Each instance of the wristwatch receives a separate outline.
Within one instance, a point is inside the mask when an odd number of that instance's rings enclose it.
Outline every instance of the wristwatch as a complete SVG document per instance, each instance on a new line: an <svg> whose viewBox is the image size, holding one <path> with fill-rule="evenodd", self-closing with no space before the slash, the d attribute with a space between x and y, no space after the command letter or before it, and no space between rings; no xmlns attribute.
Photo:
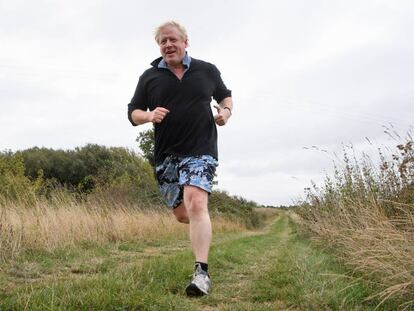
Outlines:
<svg viewBox="0 0 414 311"><path fill-rule="evenodd" d="M227 106L222 109L228 109L230 113L230 117L232 114L232 110L228 107Z"/></svg>

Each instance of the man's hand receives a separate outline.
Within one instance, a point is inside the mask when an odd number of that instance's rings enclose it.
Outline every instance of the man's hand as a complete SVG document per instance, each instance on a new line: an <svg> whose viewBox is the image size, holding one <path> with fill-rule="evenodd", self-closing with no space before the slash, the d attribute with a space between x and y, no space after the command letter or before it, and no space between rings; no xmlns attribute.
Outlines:
<svg viewBox="0 0 414 311"><path fill-rule="evenodd" d="M148 121L155 123L161 123L166 116L169 112L169 110L165 108L161 107L157 107L152 111L150 113L150 120Z"/></svg>
<svg viewBox="0 0 414 311"><path fill-rule="evenodd" d="M222 126L226 124L231 115L231 111L229 109L225 109L219 106L220 105L216 105L213 107L217 109L217 114L214 116L215 122L217 125Z"/></svg>

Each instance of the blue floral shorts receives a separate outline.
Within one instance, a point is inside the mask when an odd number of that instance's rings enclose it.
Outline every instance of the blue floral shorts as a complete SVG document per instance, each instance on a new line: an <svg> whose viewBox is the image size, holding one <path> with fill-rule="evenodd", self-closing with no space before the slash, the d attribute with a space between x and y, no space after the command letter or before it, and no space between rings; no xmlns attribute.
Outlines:
<svg viewBox="0 0 414 311"><path fill-rule="evenodd" d="M172 156L168 156L161 165L156 166L156 177L159 185L160 191L164 198L169 208L176 208L183 200L183 192L184 186L188 185L195 186L204 190L211 194L214 175L218 162L214 157L207 155L201 155L203 156L184 157Z"/></svg>

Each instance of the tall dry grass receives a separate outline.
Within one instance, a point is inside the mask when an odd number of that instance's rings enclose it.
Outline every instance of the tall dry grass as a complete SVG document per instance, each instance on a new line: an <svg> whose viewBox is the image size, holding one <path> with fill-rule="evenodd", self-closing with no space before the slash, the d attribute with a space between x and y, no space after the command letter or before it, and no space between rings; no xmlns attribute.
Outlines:
<svg viewBox="0 0 414 311"><path fill-rule="evenodd" d="M28 250L43 250L52 251L66 247L75 247L83 242L95 242L99 243L112 242L145 242L158 240L186 238L188 227L177 222L171 213L161 209L141 210L119 207L113 208L103 208L97 205L72 202L66 203L57 207L46 202L38 201L34 207L30 208L12 204L0 209L0 259L4 261L12 259ZM245 228L240 223L232 222L223 218L215 218L213 222L213 229L217 232L226 232L243 230Z"/></svg>
<svg viewBox="0 0 414 311"><path fill-rule="evenodd" d="M405 143L399 144L394 152L388 156L380 150L380 162L376 168L366 156L361 160L349 157L345 150L342 169L336 168L334 177L326 177L325 184L320 187L315 185L308 189L306 202L303 202L297 211L305 227L314 235L315 239L336 250L336 254L341 257L342 261L357 272L357 275L372 283L377 290L370 298L379 298L381 304L387 300L395 300L402 310L414 307L414 146L412 138L409 134Z"/></svg>

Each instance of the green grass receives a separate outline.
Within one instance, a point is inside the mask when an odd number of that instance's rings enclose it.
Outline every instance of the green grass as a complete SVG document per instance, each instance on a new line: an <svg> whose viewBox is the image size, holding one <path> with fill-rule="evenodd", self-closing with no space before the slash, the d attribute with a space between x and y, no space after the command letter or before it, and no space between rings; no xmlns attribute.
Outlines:
<svg viewBox="0 0 414 311"><path fill-rule="evenodd" d="M357 277L351 277L345 268L332 257L296 234L294 225L287 216L282 216L270 226L262 231L216 236L211 251L210 261L213 290L211 295L198 299L187 298L183 291L192 272L192 255L187 241L183 240L168 243L128 244L85 245L81 248L63 250L54 253L34 252L27 254L16 261L2 266L0 273L0 310L189 310L330 310L374 310L379 301L363 302L373 291ZM395 310L395 305L381 305L377 310Z"/></svg>
<svg viewBox="0 0 414 311"><path fill-rule="evenodd" d="M370 294L370 289L356 277L349 276L345 268L340 265L332 256L314 247L307 241L293 233L291 233L287 242L280 246L278 253L274 253L271 259L273 264L269 266L256 280L251 289L252 300L262 303L276 301L284 301L287 307L302 310L373 310L378 303L363 302ZM290 227L294 227L291 223Z"/></svg>

